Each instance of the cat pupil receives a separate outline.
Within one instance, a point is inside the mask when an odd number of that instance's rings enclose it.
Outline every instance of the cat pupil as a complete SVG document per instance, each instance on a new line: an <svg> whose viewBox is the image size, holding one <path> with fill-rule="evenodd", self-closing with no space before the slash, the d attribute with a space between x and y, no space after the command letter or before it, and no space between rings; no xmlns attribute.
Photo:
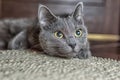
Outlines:
<svg viewBox="0 0 120 80"><path fill-rule="evenodd" d="M54 34L55 37L60 38L60 39L64 37L63 33L60 31L56 31Z"/></svg>
<svg viewBox="0 0 120 80"><path fill-rule="evenodd" d="M60 31L58 31L57 36L60 37L63 35Z"/></svg>
<svg viewBox="0 0 120 80"><path fill-rule="evenodd" d="M75 34L80 35L80 31L79 30L75 32L77 33Z"/></svg>

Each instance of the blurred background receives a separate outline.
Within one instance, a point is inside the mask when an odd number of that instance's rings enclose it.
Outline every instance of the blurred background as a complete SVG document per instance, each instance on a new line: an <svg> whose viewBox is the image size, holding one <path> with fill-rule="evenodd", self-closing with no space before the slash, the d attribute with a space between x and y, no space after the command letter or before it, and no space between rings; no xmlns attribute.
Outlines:
<svg viewBox="0 0 120 80"><path fill-rule="evenodd" d="M84 2L84 17L85 23L88 28L89 34L88 38L90 41L91 49L94 56L104 57L116 59L120 59L120 0L0 0L0 18L17 18L28 17L28 18L32 17L36 17L37 15L38 6L40 3L45 5L49 7L52 11L55 14L61 16L65 16L71 13L74 9L76 4L80 1Z"/></svg>

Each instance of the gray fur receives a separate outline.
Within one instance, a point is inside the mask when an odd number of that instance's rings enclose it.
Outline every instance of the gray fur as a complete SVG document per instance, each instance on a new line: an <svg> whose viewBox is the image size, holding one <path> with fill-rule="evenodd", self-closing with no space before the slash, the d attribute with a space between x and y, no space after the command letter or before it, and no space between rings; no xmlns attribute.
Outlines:
<svg viewBox="0 0 120 80"><path fill-rule="evenodd" d="M19 33L23 30L26 29L32 25L33 25L35 19L33 18L29 19L25 18L24 19L22 18L20 19L1 19L0 22L0 49L7 49L7 47L10 41Z"/></svg>
<svg viewBox="0 0 120 80"><path fill-rule="evenodd" d="M87 30L84 24L83 17L83 3L79 2L81 3L78 3L76 7L74 12L73 12L72 16L68 16L67 18L61 18L54 15L53 14L49 9L42 5L40 5L38 14L41 31L39 35L39 39L40 43L41 46L44 51L45 52L50 55L52 55L64 57L72 57L87 58L92 55L91 54L89 48L89 44L87 38L87 34L88 36ZM60 31L64 34L65 38L61 39L55 38L53 34L56 31ZM82 29L83 33L83 34L80 38L76 38L74 35L74 32L79 29ZM45 16L40 16L43 15ZM47 17L46 15L47 13Z"/></svg>
<svg viewBox="0 0 120 80"><path fill-rule="evenodd" d="M28 46L27 39L26 31L24 31L20 32L16 37L15 35L14 39L11 40L8 44L8 49L27 49Z"/></svg>
<svg viewBox="0 0 120 80"><path fill-rule="evenodd" d="M27 25L24 24L25 26L21 28L21 31L16 32L18 33L18 34L11 38L8 44L8 48L11 49L20 49L33 48L44 51L46 53L49 55L56 56L71 58L71 57L86 58L90 57L91 55L91 53L89 49L89 43L87 39L88 32L86 26L84 25L83 16L83 3L79 2L76 7L74 12L70 16L62 18L54 15L46 6L42 5L39 6L38 13L38 19L30 20L30 21L28 19L28 23L25 23L27 24L31 21L31 22L30 25ZM64 37L60 39L61 38L56 38L53 33L57 31L61 31L64 35ZM76 35L74 33L79 29L83 30L82 31L82 36L78 38L74 36ZM16 30L14 27L12 32L16 33L15 32ZM0 45L4 45L2 44L0 43ZM25 27L26 26L28 27L25 28Z"/></svg>

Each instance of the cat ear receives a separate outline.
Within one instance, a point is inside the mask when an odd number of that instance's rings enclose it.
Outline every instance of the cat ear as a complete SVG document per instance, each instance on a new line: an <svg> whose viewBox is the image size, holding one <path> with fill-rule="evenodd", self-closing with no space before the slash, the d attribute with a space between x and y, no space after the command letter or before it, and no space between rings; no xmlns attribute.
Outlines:
<svg viewBox="0 0 120 80"><path fill-rule="evenodd" d="M57 19L55 15L45 6L43 5L39 5L38 13L38 17L40 25L45 26L49 25L50 24L56 20Z"/></svg>
<svg viewBox="0 0 120 80"><path fill-rule="evenodd" d="M82 16L83 16L83 2L79 2L76 6L75 10L72 15L72 16L75 20L80 21Z"/></svg>

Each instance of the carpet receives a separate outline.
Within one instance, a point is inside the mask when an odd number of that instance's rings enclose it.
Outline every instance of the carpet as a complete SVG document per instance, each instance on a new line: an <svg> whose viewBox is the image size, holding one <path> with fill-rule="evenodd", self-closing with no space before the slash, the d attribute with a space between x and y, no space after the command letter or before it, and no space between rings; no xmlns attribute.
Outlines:
<svg viewBox="0 0 120 80"><path fill-rule="evenodd" d="M118 61L110 59L106 59L94 57L92 57L88 59L76 59L78 58L67 59L56 57L48 56L44 54L41 53L43 52L37 52L29 50L10 50L12 51L6 50L8 51L0 51L0 80L120 80L120 61Z"/></svg>

